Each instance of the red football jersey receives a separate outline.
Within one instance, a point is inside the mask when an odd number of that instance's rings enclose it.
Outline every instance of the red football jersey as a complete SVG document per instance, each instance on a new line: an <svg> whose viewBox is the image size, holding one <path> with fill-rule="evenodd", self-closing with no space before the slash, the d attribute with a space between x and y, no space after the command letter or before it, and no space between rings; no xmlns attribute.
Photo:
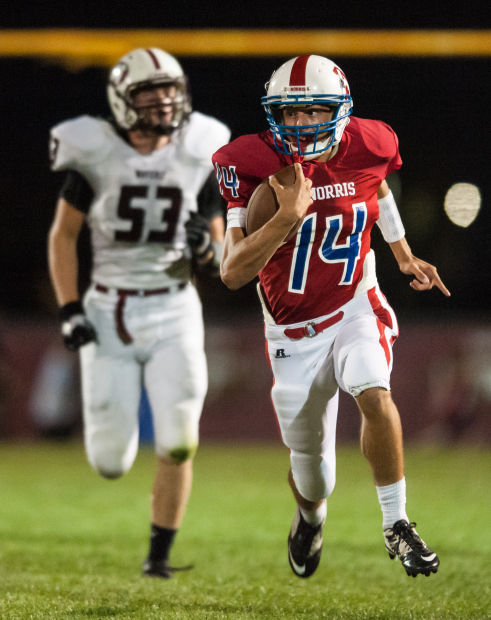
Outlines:
<svg viewBox="0 0 491 620"><path fill-rule="evenodd" d="M310 320L334 311L352 298L363 273L363 264L370 247L370 232L379 215L377 191L382 181L402 164L399 153L397 136L389 126L379 121L351 117L335 156L327 162L307 161L302 163L304 175L312 180L312 193L313 201L296 236L280 247L259 274L263 295L277 324L288 324ZM261 181L281 168L292 163L291 158L276 152L269 131L258 134L245 135L224 146L214 154L213 159L222 193L229 207L245 207L253 191Z"/></svg>

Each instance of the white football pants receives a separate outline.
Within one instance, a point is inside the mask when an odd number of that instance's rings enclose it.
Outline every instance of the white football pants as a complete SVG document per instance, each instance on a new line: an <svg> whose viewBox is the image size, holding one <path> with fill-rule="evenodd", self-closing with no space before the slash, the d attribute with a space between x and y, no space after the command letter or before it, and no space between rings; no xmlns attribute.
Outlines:
<svg viewBox="0 0 491 620"><path fill-rule="evenodd" d="M390 374L392 367L392 343L399 333L395 314L377 286L353 299L335 312L333 316L341 310L344 314L341 320L315 336L292 340L284 334L284 329L302 327L305 323L281 326L265 324L269 358L274 376L272 398L284 443L290 450L291 469L297 489L305 499L316 502L329 496L333 491L336 476L335 441L339 388L355 396L372 387L390 388ZM313 321L315 323L332 315L327 315Z"/></svg>
<svg viewBox="0 0 491 620"><path fill-rule="evenodd" d="M116 477L128 471L134 461L138 450L139 428L138 412L143 381L152 410L156 453L161 456L169 457L177 462L194 454L198 444L198 425L207 388L207 370L204 349L204 332L201 305L196 289L191 283L182 290L145 297L127 296L124 308L124 323L134 342L125 345L117 335L115 321L115 307L119 297L115 291L99 292L92 285L84 299L87 316L97 330L98 344L91 343L81 348L82 394L85 444L89 462L100 473L108 477Z"/></svg>

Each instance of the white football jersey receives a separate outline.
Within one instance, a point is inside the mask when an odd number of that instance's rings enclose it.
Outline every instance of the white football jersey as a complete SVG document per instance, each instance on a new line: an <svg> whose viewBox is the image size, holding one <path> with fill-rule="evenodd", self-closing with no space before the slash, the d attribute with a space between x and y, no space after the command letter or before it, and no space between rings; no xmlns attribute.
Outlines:
<svg viewBox="0 0 491 620"><path fill-rule="evenodd" d="M197 197L212 169L211 156L219 147L228 142L230 130L218 120L194 111L185 126L173 134L168 145L147 155L140 154L121 137L108 121L88 116L81 116L55 126L51 132L51 163L53 171L74 170L83 176L92 188L94 195L87 217L93 248L93 281L110 287L148 289L166 287L177 281L189 279L191 254L187 245L184 225L190 213L197 211Z"/></svg>

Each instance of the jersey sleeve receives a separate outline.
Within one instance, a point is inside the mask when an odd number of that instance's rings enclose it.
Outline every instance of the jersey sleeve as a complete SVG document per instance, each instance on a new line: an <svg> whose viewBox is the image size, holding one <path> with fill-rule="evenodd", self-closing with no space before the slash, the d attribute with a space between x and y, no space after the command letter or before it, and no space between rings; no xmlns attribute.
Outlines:
<svg viewBox="0 0 491 620"><path fill-rule="evenodd" d="M402 165L402 161L399 150L399 141L397 136L395 132L389 125L382 123L384 127L386 133L386 137L385 139L387 147L388 154L387 161L387 169L386 176L399 169Z"/></svg>
<svg viewBox="0 0 491 620"><path fill-rule="evenodd" d="M83 176L74 170L68 170L65 176L64 182L58 196L64 199L78 210L85 214L89 213L88 212L94 196L94 192L89 184Z"/></svg>
<svg viewBox="0 0 491 620"><path fill-rule="evenodd" d="M391 173L400 168L402 164L402 160L399 151L399 143L398 138L394 130L387 124L381 121L372 121L366 125L363 134L365 140L365 144L370 152L373 168L377 170L382 180L386 178Z"/></svg>
<svg viewBox="0 0 491 620"><path fill-rule="evenodd" d="M212 159L221 193L227 204L228 209L239 207L246 207L249 199L255 189L263 180L283 166L274 150L270 147L260 134L253 134L240 137L220 149L214 154Z"/></svg>
<svg viewBox="0 0 491 620"><path fill-rule="evenodd" d="M401 167L402 161L399 152L399 145L397 135L391 127L382 121L353 117L345 132L347 135L343 158L350 167L365 170L382 181L390 174Z"/></svg>
<svg viewBox="0 0 491 620"><path fill-rule="evenodd" d="M227 208L246 207L249 199L260 180L249 175L241 170L240 162L233 164L225 157L220 156L214 157L213 162L215 166L215 170L218 184L221 193L227 204Z"/></svg>
<svg viewBox="0 0 491 620"><path fill-rule="evenodd" d="M50 135L50 162L52 171L74 170L82 174L91 166L95 165L105 157L108 147L105 128L106 122L89 116L82 116L64 122L52 128Z"/></svg>

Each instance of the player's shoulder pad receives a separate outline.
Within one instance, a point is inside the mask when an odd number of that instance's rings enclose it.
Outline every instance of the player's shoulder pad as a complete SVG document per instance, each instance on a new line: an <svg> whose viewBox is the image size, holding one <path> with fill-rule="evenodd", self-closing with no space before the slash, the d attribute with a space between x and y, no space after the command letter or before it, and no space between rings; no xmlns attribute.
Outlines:
<svg viewBox="0 0 491 620"><path fill-rule="evenodd" d="M50 134L50 144L51 166L53 170L73 169L79 171L102 160L110 146L109 138L115 134L111 124L104 120L86 115L84 115L63 122L52 128Z"/></svg>
<svg viewBox="0 0 491 620"><path fill-rule="evenodd" d="M396 133L389 125L382 121L356 117L352 117L350 123L347 128L354 135L358 134L365 147L376 156L384 158L390 158L394 156L398 153L398 139Z"/></svg>
<svg viewBox="0 0 491 620"><path fill-rule="evenodd" d="M229 141L231 132L229 128L222 122L210 116L197 112L192 112L188 122L183 132L183 144L186 151L190 156L196 159L203 160L209 163L212 155L218 148Z"/></svg>

